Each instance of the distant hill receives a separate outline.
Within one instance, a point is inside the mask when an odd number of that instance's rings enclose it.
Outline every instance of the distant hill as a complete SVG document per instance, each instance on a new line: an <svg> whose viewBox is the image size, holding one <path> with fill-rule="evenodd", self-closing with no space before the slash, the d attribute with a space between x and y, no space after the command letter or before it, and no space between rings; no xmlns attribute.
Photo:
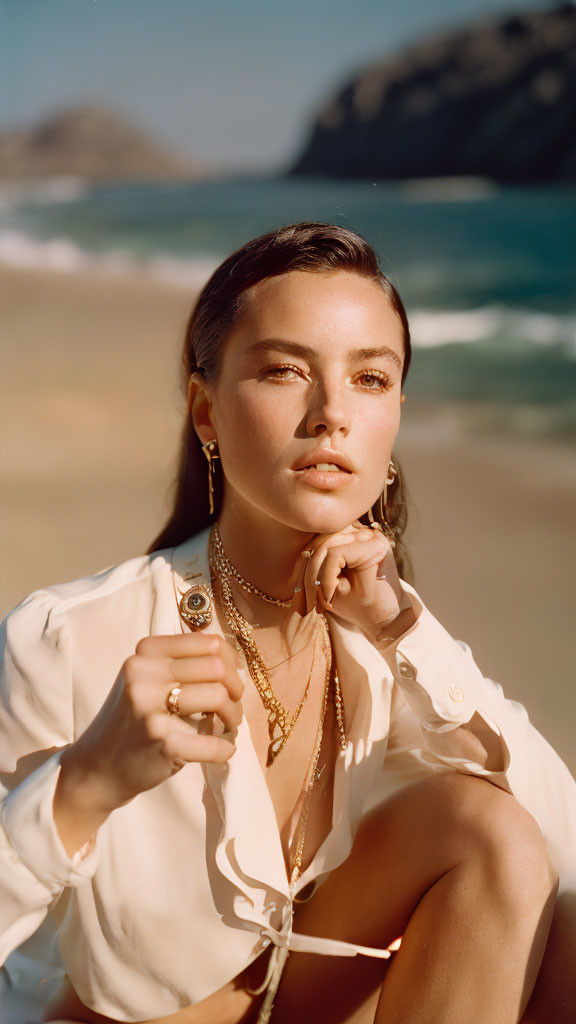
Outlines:
<svg viewBox="0 0 576 1024"><path fill-rule="evenodd" d="M77 176L96 182L123 180L155 181L203 177L201 168L175 156L149 138L122 116L99 107L82 107L61 112L30 129L0 132L0 180L26 180L60 176Z"/></svg>
<svg viewBox="0 0 576 1024"><path fill-rule="evenodd" d="M447 176L483 176L502 182L576 181L576 7L568 2L546 10L485 19L466 28L425 40L356 74L319 113L308 141L289 173L293 175L327 175L337 177L395 179Z"/></svg>

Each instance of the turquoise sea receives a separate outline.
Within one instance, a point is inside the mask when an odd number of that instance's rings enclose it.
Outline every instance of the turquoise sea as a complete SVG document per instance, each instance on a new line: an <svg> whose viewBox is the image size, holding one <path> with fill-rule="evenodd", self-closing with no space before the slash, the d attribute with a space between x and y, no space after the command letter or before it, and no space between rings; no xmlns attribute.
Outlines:
<svg viewBox="0 0 576 1024"><path fill-rule="evenodd" d="M398 287L408 309L415 351L406 391L431 404L448 398L489 411L512 431L576 439L576 191L572 188L501 188L482 180L425 181L397 183L243 177L184 184L156 185L89 186L81 180L69 178L23 186L2 186L0 193L0 264L43 267L70 274L94 266L118 275L139 266L151 274L195 291L221 259L248 239L284 223L302 220L327 220L356 229L376 247L384 270Z"/></svg>

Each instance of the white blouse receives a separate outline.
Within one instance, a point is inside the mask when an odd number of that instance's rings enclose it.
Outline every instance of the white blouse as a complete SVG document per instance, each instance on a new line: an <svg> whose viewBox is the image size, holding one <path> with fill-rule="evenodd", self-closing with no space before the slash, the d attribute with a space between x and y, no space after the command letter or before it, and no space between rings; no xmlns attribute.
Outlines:
<svg viewBox="0 0 576 1024"><path fill-rule="evenodd" d="M100 1013L129 1022L163 1016L206 998L249 965L271 941L276 946L268 973L280 948L324 954L387 956L387 951L293 932L293 908L275 810L244 718L239 726L236 754L224 764L189 764L173 777L113 812L89 843L71 859L66 853L53 822L52 805L62 750L83 732L101 707L124 662L144 635L181 633L176 591L187 590L186 575L210 587L207 529L177 547L136 558L82 579L33 592L2 623L3 666L0 687L0 960L4 984L30 989L65 971L84 1004ZM434 771L453 770L484 777L514 795L537 820L560 878L560 890L576 889L576 783L558 755L530 723L524 707L504 697L500 685L483 676L466 644L451 637L407 582L400 582L413 604L418 619L393 645L379 651L360 630L328 614L344 702L347 746L338 751L335 769L332 827L299 880L296 895L307 886L307 898L349 854L371 790L390 791ZM492 772L466 759L461 738L476 711L497 736L501 762ZM222 632L215 615L206 632ZM240 673L249 686L247 668Z"/></svg>

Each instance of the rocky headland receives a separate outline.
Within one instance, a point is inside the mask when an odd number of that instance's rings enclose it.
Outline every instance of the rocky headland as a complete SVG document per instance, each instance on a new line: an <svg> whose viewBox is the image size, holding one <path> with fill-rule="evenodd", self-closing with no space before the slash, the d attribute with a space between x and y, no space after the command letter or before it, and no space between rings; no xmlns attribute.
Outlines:
<svg viewBox="0 0 576 1024"><path fill-rule="evenodd" d="M392 179L479 176L505 183L576 181L576 5L565 2L549 9L482 19L462 29L427 39L358 72L318 114L302 153L288 172L292 175L323 175L336 177Z"/></svg>
<svg viewBox="0 0 576 1024"><path fill-rule="evenodd" d="M184 180L204 176L200 167L173 154L150 138L121 115L97 106L88 106L63 111L29 128L0 132L0 181L26 181L66 176L78 177L94 182Z"/></svg>

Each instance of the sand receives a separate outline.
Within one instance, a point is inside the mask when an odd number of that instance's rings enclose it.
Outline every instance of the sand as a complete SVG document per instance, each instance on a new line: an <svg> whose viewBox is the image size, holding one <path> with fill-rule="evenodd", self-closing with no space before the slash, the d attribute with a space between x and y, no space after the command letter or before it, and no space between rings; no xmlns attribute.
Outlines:
<svg viewBox="0 0 576 1024"><path fill-rule="evenodd" d="M164 522L184 409L178 378L182 337L193 294L148 278L9 270L2 271L2 378L0 384L0 433L1 545L0 615L35 588L91 573L143 552ZM408 381L402 424L395 451L409 485L410 519L407 536L415 572L414 584L426 604L452 635L469 643L482 672L501 683L507 695L525 704L533 721L576 773L575 711L576 705L574 603L571 589L575 566L576 480L573 445L504 435L468 420L457 406L436 407L411 401Z"/></svg>

